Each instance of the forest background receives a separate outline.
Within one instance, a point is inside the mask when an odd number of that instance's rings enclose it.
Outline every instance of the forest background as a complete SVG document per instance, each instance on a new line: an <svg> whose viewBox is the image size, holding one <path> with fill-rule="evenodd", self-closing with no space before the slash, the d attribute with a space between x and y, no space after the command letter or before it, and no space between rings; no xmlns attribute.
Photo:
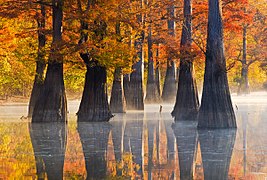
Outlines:
<svg viewBox="0 0 267 180"><path fill-rule="evenodd" d="M141 31L144 36L144 85L146 85L148 61L148 43L149 27L152 27L152 50L155 61L155 67L159 67L161 74L161 83L163 87L167 65L167 60L170 53L178 70L180 55L180 40L183 23L183 0L163 0L144 1L141 7L134 1L123 0L101 1L95 9L84 18L79 12L79 7L76 0L69 0L64 3L63 16L63 44L60 51L64 56L64 77L66 93L69 98L80 98L83 90L86 67L78 53L87 47L98 46L89 41L84 48L79 43L81 30L80 25L80 19L85 18L89 23L95 19L104 19L108 27L107 34L103 42L104 46L95 47L95 55L101 63L107 67L108 73L108 89L110 94L113 78L113 74L116 67L123 67L123 74L132 72L132 66L136 61L136 51L131 42L139 37ZM46 44L44 49L45 59L47 64L52 38L52 14L49 1L21 0L0 0L0 98L5 101L13 97L27 98L30 96L35 74L36 63L38 52L38 31L46 35ZM266 0L223 0L224 42L229 84L232 93L241 93L241 85L244 80L242 73L244 69L248 69L249 91L259 91L267 88L267 4ZM195 74L199 91L201 92L204 74L207 27L208 4L206 0L194 0L193 5L193 33L193 45L192 54L194 58ZM175 38L168 33L167 21L170 20L167 10L170 5L175 6L175 16L171 17L175 22ZM44 28L37 27L41 17L39 8L42 3L46 8L46 24ZM139 13L147 14L141 26L136 19ZM120 27L121 31L119 42L115 27L118 21L122 22ZM84 7L87 2L80 1ZM244 54L246 54L246 61L244 64Z"/></svg>

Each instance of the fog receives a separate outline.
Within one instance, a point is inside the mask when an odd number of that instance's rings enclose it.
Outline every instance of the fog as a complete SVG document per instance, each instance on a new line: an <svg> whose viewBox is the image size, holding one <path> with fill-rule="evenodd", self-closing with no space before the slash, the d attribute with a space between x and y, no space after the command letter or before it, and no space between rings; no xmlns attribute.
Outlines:
<svg viewBox="0 0 267 180"><path fill-rule="evenodd" d="M36 176L35 160L41 158L47 166L54 167L43 169L50 177L59 175L55 168L60 169L60 176L67 178L79 176L85 179L86 175L96 178L102 178L109 176L121 177L124 170L113 168L118 167L127 168L119 164L125 158L131 159L131 166L138 166L130 176L145 179L156 179L160 178L173 179L193 179L228 179L262 179L267 178L267 92L258 92L242 96L232 95L233 106L236 114L238 128L230 130L196 130L197 122L174 122L170 114L173 104L155 104L145 106L145 111L129 111L124 114L117 114L107 123L77 123L75 114L79 106L78 100L68 102L69 120L68 126L50 123L33 126L28 119L20 117L27 115L27 103L11 103L0 106L0 177L16 179L14 172L24 172L19 177L29 174ZM159 113L160 105L162 105L162 112ZM15 167L9 169L12 163ZM134 155L128 157L126 153ZM8 151L3 150L8 147ZM36 168L38 169L38 162Z"/></svg>

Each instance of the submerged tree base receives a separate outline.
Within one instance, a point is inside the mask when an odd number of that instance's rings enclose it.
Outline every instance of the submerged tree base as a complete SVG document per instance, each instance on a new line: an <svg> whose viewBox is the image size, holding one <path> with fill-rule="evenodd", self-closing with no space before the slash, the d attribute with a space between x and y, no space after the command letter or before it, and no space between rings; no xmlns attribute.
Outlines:
<svg viewBox="0 0 267 180"><path fill-rule="evenodd" d="M33 112L32 118L32 122L66 122L67 120L67 114L66 116L67 108L67 100L66 100L64 84L63 79L63 64L61 63L52 63L48 65L48 68L43 88L40 93L40 95L36 103L36 105Z"/></svg>
<svg viewBox="0 0 267 180"><path fill-rule="evenodd" d="M136 79L132 78L130 82L130 88L128 92L129 92L128 97L126 103L127 101L127 109L130 110L144 110L143 90L142 80L140 79Z"/></svg>
<svg viewBox="0 0 267 180"><path fill-rule="evenodd" d="M186 120L190 120L194 121L197 120L197 116L199 107L199 102L198 95L195 78L194 77L193 63L191 62L185 62L181 61L180 66L180 73L176 98L176 102L174 108L174 109L171 114L174 118L175 116L175 121Z"/></svg>
<svg viewBox="0 0 267 180"><path fill-rule="evenodd" d="M172 66L167 67L167 70L164 84L162 94L162 99L164 103L174 103L175 101L175 100L177 89L175 77L175 69L174 64L172 61Z"/></svg>
<svg viewBox="0 0 267 180"><path fill-rule="evenodd" d="M145 102L146 104L161 103L162 101L160 97L160 95L158 91L158 89L155 82L151 82L153 83L148 83L147 86L147 92L146 90L147 94L146 92Z"/></svg>
<svg viewBox="0 0 267 180"><path fill-rule="evenodd" d="M110 108L112 113L125 113L126 111L126 102L124 94L123 84L123 80L121 72L121 68L116 68L114 73L114 77L112 89L110 103Z"/></svg>
<svg viewBox="0 0 267 180"><path fill-rule="evenodd" d="M98 122L109 121L113 116L111 112L109 107L107 94L106 79L107 77L106 68L102 66L98 65L98 61L90 61L87 65L87 70L86 74L85 85L81 102L78 113L77 114L79 123L80 122Z"/></svg>

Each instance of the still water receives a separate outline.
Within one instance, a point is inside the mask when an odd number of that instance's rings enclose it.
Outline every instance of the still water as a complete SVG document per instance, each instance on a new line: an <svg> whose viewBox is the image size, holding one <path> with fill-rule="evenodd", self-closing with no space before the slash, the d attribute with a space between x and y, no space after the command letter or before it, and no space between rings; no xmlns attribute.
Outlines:
<svg viewBox="0 0 267 180"><path fill-rule="evenodd" d="M41 124L32 124L20 117L27 113L27 106L23 104L13 104L0 106L0 179L103 179L206 179L210 180L231 179L253 179L266 180L267 174L267 94L242 97L232 96L236 113L238 126L238 130L196 130L196 122L178 122L174 123L170 115L173 105L163 105L163 113L158 113L159 105L147 105L144 112L130 112L126 114L117 114L109 123L77 123L75 115L79 101L73 101L69 102L70 115L68 124L49 123Z"/></svg>

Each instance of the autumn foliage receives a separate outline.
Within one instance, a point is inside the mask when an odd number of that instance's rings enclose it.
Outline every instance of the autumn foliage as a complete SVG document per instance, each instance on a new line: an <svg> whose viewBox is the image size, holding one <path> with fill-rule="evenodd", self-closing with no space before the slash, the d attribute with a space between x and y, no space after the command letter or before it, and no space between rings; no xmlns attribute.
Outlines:
<svg viewBox="0 0 267 180"><path fill-rule="evenodd" d="M83 76L85 68L79 55L80 51L87 51L103 65L108 68L108 78L109 90L112 83L112 73L117 66L123 67L123 73L128 73L132 71L131 66L137 61L136 52L133 45L134 40L138 38L138 34L143 31L145 35L144 44L145 50L147 46L148 25L152 27L153 56L160 61L159 66L164 75L166 68L167 55L171 55L173 60L179 65L180 53L180 36L183 23L182 9L183 5L183 0L168 1L152 0L144 2L140 5L140 1L118 0L113 0L109 1L103 0L100 1L86 12L82 13L86 7L87 1L83 0L71 0L65 2L64 6L63 33L63 41L60 45L60 53L64 55L64 75L67 92L70 95L80 93L84 82ZM37 57L38 40L37 37L37 20L40 15L40 4L45 5L47 10L46 19L47 23L45 28L41 29L47 36L47 44L45 50L47 55L46 61L50 50L52 25L51 0L38 1L34 0L0 0L0 94L1 98L7 98L13 96L23 96L28 97L30 94L35 73L35 61ZM222 0L223 12L225 46L225 50L228 67L229 81L232 90L236 91L238 87L238 79L240 79L241 64L239 60L242 56L242 30L244 26L248 26L247 39L247 54L248 60L251 64L249 71L249 79L251 87L258 90L262 89L267 77L266 68L266 17L267 13L266 2L262 0L255 1L247 0ZM207 1L195 0L193 3L193 32L192 39L193 43L191 53L195 58L196 79L198 84L202 84L203 77L205 52L207 31L207 16L208 8ZM169 34L167 28L168 13L167 8L174 3L175 6L175 16L176 29L175 31L176 37L174 40ZM105 22L107 27L105 38L100 42L94 34L96 24L99 20ZM81 21L88 23L88 41L78 45L81 31L80 24ZM140 13L144 15L142 27L136 22ZM116 24L120 22L120 35L116 34ZM144 54L145 60L145 68L148 63L146 50ZM156 58L156 51L159 47L159 56Z"/></svg>

